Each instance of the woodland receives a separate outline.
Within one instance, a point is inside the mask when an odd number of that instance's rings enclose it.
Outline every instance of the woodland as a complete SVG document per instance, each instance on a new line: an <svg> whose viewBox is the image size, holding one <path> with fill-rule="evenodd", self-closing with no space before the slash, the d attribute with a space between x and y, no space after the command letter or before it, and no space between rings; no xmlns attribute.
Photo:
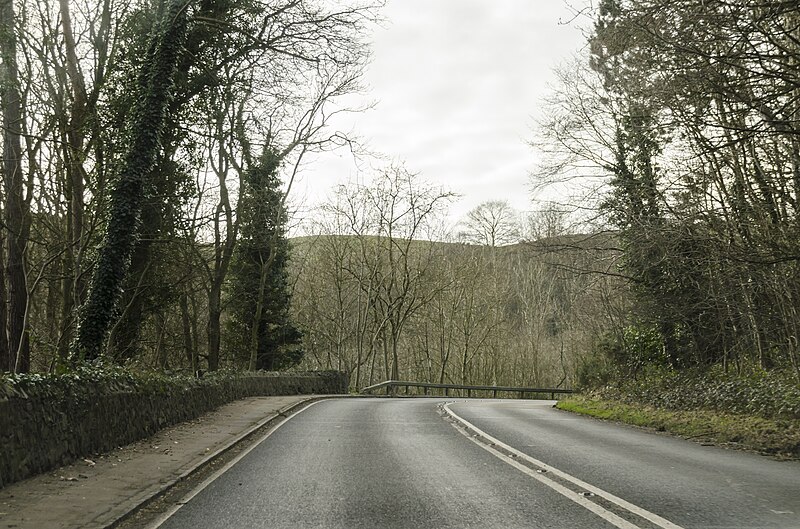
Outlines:
<svg viewBox="0 0 800 529"><path fill-rule="evenodd" d="M800 383L798 348L798 311L800 279L798 264L798 204L800 189L800 9L794 1L600 1L585 57L579 66L561 74L563 90L552 96L550 116L540 130L550 156L539 176L552 182L566 177L595 181L597 212L619 240L619 269L629 287L632 306L624 324L613 328L597 349L607 362L631 377L651 365L676 370L714 370L739 373L781 371Z"/></svg>
<svg viewBox="0 0 800 529"><path fill-rule="evenodd" d="M369 110L344 106L345 96L360 91L369 56L369 32L380 19L380 1L326 2L319 0L0 0L0 88L3 108L2 221L0 236L0 369L10 374L67 372L79 366L119 366L136 371L198 374L220 370L338 369L348 373L354 389L387 379L535 386L603 385L657 370L732 373L777 372L800 382L800 219L800 6L789 0L603 0L576 12L576 20L587 21L586 47L563 68L529 144L541 161L531 176L532 185L568 190L570 196L523 214L496 200L479 205L453 231L444 219L455 194L432 185L401 162L388 163L339 188L318 208L301 220L291 206L292 184L311 154L336 149L360 152L360 143L329 125L336 114ZM305 235L288 237L298 224Z"/></svg>

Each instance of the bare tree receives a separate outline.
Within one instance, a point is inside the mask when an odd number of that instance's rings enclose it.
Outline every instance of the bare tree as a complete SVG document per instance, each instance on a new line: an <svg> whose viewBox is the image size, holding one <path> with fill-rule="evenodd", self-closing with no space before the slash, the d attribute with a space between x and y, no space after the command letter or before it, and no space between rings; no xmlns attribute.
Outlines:
<svg viewBox="0 0 800 529"><path fill-rule="evenodd" d="M463 230L458 233L459 240L476 244L486 245L492 247L501 246L518 242L522 236L519 224L519 214L505 201L492 200L484 202L470 211L461 223Z"/></svg>
<svg viewBox="0 0 800 529"><path fill-rule="evenodd" d="M9 312L7 322L3 322L8 332L8 351L0 353L7 355L3 368L15 372L27 372L30 366L29 334L25 324L25 315L29 301L26 274L26 254L30 230L30 201L32 197L32 184L23 162L22 138L25 131L25 118L23 111L19 71L17 61L17 19L13 0L3 0L0 4L0 57L2 61L0 72L0 98L3 107L2 118L3 146L3 177L5 196L5 229L7 233L7 263L5 271L8 279Z"/></svg>

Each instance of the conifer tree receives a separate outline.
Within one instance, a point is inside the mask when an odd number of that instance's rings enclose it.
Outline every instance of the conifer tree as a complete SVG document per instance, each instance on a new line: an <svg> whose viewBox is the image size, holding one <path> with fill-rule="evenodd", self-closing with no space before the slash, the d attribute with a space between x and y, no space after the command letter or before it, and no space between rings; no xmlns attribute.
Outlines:
<svg viewBox="0 0 800 529"><path fill-rule="evenodd" d="M240 236L231 280L232 342L243 340L246 345L248 370L274 370L292 366L300 361L303 353L299 346L302 334L290 320L289 314L290 296L287 270L289 245L286 235L287 214L279 176L280 157L273 151L267 148L260 160L244 175L239 208Z"/></svg>

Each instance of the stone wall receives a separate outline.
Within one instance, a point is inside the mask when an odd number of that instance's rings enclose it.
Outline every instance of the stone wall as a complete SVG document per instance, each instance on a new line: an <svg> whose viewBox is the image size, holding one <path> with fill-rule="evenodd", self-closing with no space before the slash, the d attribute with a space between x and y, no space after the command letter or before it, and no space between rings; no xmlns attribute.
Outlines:
<svg viewBox="0 0 800 529"><path fill-rule="evenodd" d="M348 392L347 374L336 372L286 374L268 373L234 375L201 379L177 378L173 380L166 378L140 383L135 378L65 382L54 377L50 386L46 377L40 379L32 389L19 385L15 387L7 382L0 389L0 487L95 453L107 451L153 434L161 428L197 417L223 404L246 397L303 394L342 394Z"/></svg>

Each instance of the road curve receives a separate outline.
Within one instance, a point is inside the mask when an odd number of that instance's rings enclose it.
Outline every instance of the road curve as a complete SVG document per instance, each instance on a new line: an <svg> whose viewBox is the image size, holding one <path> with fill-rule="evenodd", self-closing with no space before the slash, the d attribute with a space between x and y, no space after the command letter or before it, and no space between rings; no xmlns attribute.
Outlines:
<svg viewBox="0 0 800 529"><path fill-rule="evenodd" d="M159 522L160 529L239 528L373 528L377 527L490 528L739 528L800 528L800 464L774 461L762 456L710 447L630 428L579 417L552 409L552 402L532 401L413 399L375 399L335 399L316 403L290 419L228 469Z"/></svg>

